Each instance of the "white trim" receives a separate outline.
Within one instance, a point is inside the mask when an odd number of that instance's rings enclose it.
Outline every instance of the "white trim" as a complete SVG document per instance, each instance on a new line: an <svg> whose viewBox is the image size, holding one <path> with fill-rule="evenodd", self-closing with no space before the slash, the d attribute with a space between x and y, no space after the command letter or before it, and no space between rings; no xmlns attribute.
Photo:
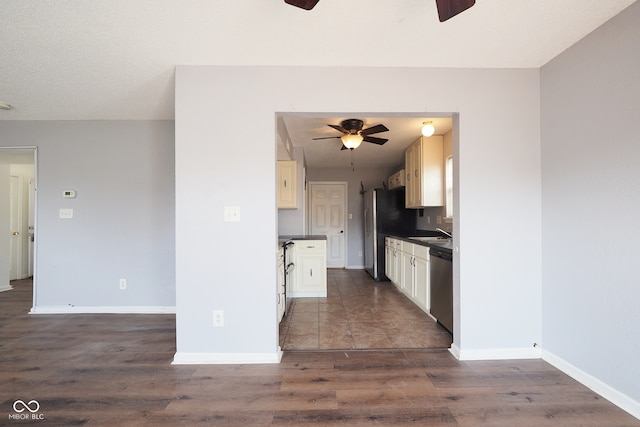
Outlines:
<svg viewBox="0 0 640 427"><path fill-rule="evenodd" d="M277 353L194 353L176 352L174 356L173 365L186 364L275 364L280 363L283 353L279 347Z"/></svg>
<svg viewBox="0 0 640 427"><path fill-rule="evenodd" d="M0 286L0 292L8 291L13 289L14 288L10 285L2 285L4 286Z"/></svg>
<svg viewBox="0 0 640 427"><path fill-rule="evenodd" d="M590 389L633 416L640 419L640 402L633 400L632 398L617 390L602 381L583 371L570 363L546 350L541 350L542 359Z"/></svg>
<svg viewBox="0 0 640 427"><path fill-rule="evenodd" d="M350 265L345 267L345 269L361 270L365 270L365 266L363 264L361 265Z"/></svg>
<svg viewBox="0 0 640 427"><path fill-rule="evenodd" d="M176 314L176 306L72 306L33 306L28 314Z"/></svg>
<svg viewBox="0 0 640 427"><path fill-rule="evenodd" d="M463 361L482 360L497 360L520 359L541 359L541 350L535 347L509 348L470 349L468 350L458 348L458 346L452 345L451 352L456 358Z"/></svg>

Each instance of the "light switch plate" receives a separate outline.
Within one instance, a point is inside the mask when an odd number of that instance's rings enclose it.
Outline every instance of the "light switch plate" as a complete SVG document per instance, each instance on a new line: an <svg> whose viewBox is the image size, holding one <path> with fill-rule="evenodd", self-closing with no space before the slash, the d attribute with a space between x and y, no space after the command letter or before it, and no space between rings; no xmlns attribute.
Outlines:
<svg viewBox="0 0 640 427"><path fill-rule="evenodd" d="M73 209L69 208L66 209L62 208L64 209L59 209L59 218L64 219L72 219L73 217Z"/></svg>
<svg viewBox="0 0 640 427"><path fill-rule="evenodd" d="M224 209L224 222L240 222L240 207L238 206L225 206Z"/></svg>

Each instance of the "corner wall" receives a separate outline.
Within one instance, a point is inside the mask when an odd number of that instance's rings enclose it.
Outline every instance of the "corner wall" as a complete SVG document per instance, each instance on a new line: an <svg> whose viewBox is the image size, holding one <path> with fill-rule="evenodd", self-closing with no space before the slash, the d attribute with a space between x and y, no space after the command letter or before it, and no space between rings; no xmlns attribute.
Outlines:
<svg viewBox="0 0 640 427"><path fill-rule="evenodd" d="M542 293L543 347L547 358L640 418L640 333L639 287L640 223L638 216L640 209L640 119L640 3L639 1L541 68L543 253L542 264Z"/></svg>

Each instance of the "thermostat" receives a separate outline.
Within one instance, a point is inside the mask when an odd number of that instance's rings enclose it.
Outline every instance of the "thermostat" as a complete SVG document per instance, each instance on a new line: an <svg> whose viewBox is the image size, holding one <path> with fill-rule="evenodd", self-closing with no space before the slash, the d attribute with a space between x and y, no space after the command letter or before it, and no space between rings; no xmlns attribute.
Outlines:
<svg viewBox="0 0 640 427"><path fill-rule="evenodd" d="M74 198L76 197L76 193L75 190L63 190L62 194L63 198Z"/></svg>

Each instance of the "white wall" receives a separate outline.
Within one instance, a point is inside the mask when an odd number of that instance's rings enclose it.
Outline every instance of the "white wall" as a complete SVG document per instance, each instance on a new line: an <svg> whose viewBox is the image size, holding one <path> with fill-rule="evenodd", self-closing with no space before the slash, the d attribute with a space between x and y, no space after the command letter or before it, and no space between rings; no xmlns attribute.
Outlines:
<svg viewBox="0 0 640 427"><path fill-rule="evenodd" d="M35 312L170 310L175 306L174 201L174 122L91 122L0 121L0 146L38 146L38 202L36 286ZM59 208L74 208L74 219L58 219ZM63 189L76 189L77 199L62 199ZM128 291L119 290L119 278L128 279Z"/></svg>
<svg viewBox="0 0 640 427"><path fill-rule="evenodd" d="M543 347L556 361L577 372L592 383L601 382L635 400L635 415L640 417L640 310L638 306L640 299L640 190L640 1L636 3L543 67L541 71L543 198L543 317Z"/></svg>
<svg viewBox="0 0 640 427"><path fill-rule="evenodd" d="M394 68L178 66L176 73L176 262L178 359L200 358L214 360L244 356L251 358L274 358L277 352L275 244L277 224L275 202L275 115L279 112L341 112L423 113L427 104L430 112L459 112L459 146L454 147L459 169L456 235L460 253L453 258L460 271L455 277L454 292L460 295L460 306L454 307L455 343L463 358L532 356L534 343L541 339L540 298L540 229L539 70L427 69ZM241 223L223 223L222 214L224 205L238 205L242 208ZM224 309L226 318L225 328L212 328L212 309ZM249 122L251 138L236 130L245 128ZM500 120L499 133L490 125Z"/></svg>

